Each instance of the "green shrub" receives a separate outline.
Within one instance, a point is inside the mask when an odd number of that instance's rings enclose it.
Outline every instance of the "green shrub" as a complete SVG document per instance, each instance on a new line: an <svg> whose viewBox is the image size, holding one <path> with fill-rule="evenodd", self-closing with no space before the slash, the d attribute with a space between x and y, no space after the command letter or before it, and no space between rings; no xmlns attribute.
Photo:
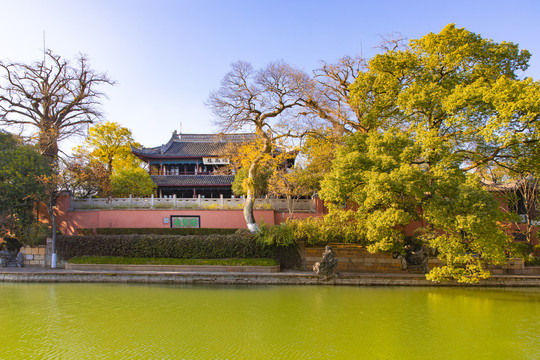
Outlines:
<svg viewBox="0 0 540 360"><path fill-rule="evenodd" d="M19 240L13 237L9 237L8 236L4 237L4 244L7 251L12 252L18 252L23 245Z"/></svg>
<svg viewBox="0 0 540 360"><path fill-rule="evenodd" d="M99 256L81 256L79 257L70 258L69 263L74 264L102 264L147 265L214 265L237 266L274 266L279 264L275 259L239 259L235 258L231 259L186 259L164 258L145 258L123 257Z"/></svg>
<svg viewBox="0 0 540 360"><path fill-rule="evenodd" d="M52 232L48 225L42 223L36 222L19 227L16 231L16 236L18 240L23 244L33 246L46 244L46 239L52 235Z"/></svg>
<svg viewBox="0 0 540 360"><path fill-rule="evenodd" d="M233 234L239 229L207 228L97 228L96 231L97 235L119 235L142 234L169 235L201 235L220 234L224 235ZM93 235L93 229L78 229L80 230L88 230L92 231L80 235Z"/></svg>
<svg viewBox="0 0 540 360"><path fill-rule="evenodd" d="M510 252L510 256L513 257L526 258L530 254L532 250L530 245L528 243L518 242L515 242L511 243L509 248Z"/></svg>
<svg viewBox="0 0 540 360"><path fill-rule="evenodd" d="M294 229L290 223L283 223L279 225L269 226L263 224L259 228L260 231L256 234L258 241L268 245L285 246L290 246L296 244Z"/></svg>
<svg viewBox="0 0 540 360"><path fill-rule="evenodd" d="M524 262L526 266L540 266L540 257L531 256L527 256L525 257L524 258Z"/></svg>
<svg viewBox="0 0 540 360"><path fill-rule="evenodd" d="M238 231L234 234L224 235L217 234L205 235L188 235L184 236L148 234L140 235L101 235L79 236L59 236L57 240L57 254L66 261L77 256L114 256L144 258L209 259L244 258L270 258L279 261L282 267L287 268L299 267L301 262L299 253L295 245L285 246L264 243L246 231Z"/></svg>
<svg viewBox="0 0 540 360"><path fill-rule="evenodd" d="M345 212L341 212L330 215L327 215L321 218L310 218L302 220L288 220L286 225L291 228L294 238L298 241L303 241L309 245L322 245L330 243L348 243L365 245L365 241L362 230L357 222L350 218L351 213Z"/></svg>

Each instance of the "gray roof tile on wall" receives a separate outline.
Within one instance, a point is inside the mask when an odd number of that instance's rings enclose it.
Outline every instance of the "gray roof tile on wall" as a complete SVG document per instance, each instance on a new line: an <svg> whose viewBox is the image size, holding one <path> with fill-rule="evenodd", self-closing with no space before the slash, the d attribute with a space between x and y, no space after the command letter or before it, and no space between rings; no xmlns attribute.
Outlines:
<svg viewBox="0 0 540 360"><path fill-rule="evenodd" d="M234 175L152 175L151 177L154 182L159 186L230 186L234 179Z"/></svg>

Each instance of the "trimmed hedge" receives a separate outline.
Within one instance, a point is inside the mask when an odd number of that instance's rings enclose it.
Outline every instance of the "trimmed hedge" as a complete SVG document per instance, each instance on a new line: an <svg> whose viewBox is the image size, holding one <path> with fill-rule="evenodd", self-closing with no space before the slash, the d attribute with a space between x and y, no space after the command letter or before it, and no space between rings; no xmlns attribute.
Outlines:
<svg viewBox="0 0 540 360"><path fill-rule="evenodd" d="M212 265L235 266L274 266L279 264L276 260L272 259L191 259L157 258L108 257L103 256L84 256L80 257L70 258L69 263L74 264L110 264L133 265Z"/></svg>
<svg viewBox="0 0 540 360"><path fill-rule="evenodd" d="M185 236L147 234L148 235L104 235L82 236L59 236L56 245L58 255L66 261L77 256L113 256L145 258L215 259L238 258L270 258L279 261L283 268L298 268L302 262L296 244L282 246L271 244L265 244L246 231L239 231L234 234L226 235L215 234L204 236L189 235Z"/></svg>
<svg viewBox="0 0 540 360"><path fill-rule="evenodd" d="M238 229L207 228L96 228L96 235L120 235L143 234L168 235L201 235L220 234L224 235L237 233ZM78 235L89 236L95 235L94 229L88 228L83 229L77 229Z"/></svg>

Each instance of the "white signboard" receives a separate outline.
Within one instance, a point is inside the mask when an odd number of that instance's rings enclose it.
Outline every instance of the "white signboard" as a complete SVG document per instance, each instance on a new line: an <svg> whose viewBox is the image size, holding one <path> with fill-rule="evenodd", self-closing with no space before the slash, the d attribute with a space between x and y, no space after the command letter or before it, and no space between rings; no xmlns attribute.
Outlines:
<svg viewBox="0 0 540 360"><path fill-rule="evenodd" d="M203 164L206 165L222 165L229 164L229 159L227 158L222 158L212 157L214 158L207 157L203 157Z"/></svg>

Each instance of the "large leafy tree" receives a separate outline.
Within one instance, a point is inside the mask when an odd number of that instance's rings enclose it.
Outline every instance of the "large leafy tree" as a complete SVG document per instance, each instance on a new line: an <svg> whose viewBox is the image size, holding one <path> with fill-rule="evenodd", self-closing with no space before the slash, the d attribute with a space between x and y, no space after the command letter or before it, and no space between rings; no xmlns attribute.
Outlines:
<svg viewBox="0 0 540 360"><path fill-rule="evenodd" d="M30 64L11 62L0 62L0 70L3 74L3 78L0 84L0 123L12 127L22 127L32 138L37 140L37 149L43 154L56 161L58 154L58 142L75 134L79 134L90 124L94 123L101 115L99 107L100 101L105 95L99 91L100 85L114 83L104 74L96 72L89 67L87 57L80 55L73 64L48 50L44 54L43 60Z"/></svg>
<svg viewBox="0 0 540 360"><path fill-rule="evenodd" d="M377 120L379 130L394 126L411 131L423 146L423 162L428 165L438 158L438 149L450 147L453 156L458 158L466 171L491 162L509 166L509 158L516 157L525 144L535 144L538 140L538 124L540 109L538 102L540 84L529 78L519 79L521 72L527 70L530 54L525 50L520 51L517 45L508 42L496 43L464 29L458 29L451 23L438 34L431 33L418 40L411 40L409 49L401 50L390 50L371 59L367 70L359 75L351 88L352 100L359 105L365 107L369 117Z"/></svg>
<svg viewBox="0 0 540 360"><path fill-rule="evenodd" d="M429 34L420 39L411 41L409 47L403 49L393 48L371 59L365 71L360 73L351 87L351 97L364 117L377 126L348 138L345 145L338 151L332 172L323 183L323 195L326 200L337 202L348 200L355 204L357 220L362 223L371 250L387 250L403 241L403 227L415 219L428 228L439 229L443 233L433 233L427 238L448 266L431 271L432 280L454 278L462 281L474 281L487 275L482 266L483 262L498 262L504 260L504 251L508 240L499 224L502 218L493 197L483 189L473 171L491 164L511 169L519 155L531 154L538 141L538 123L540 112L540 84L528 78L520 79L519 74L526 69L530 54L511 43L497 43L449 24L438 34Z"/></svg>
<svg viewBox="0 0 540 360"><path fill-rule="evenodd" d="M431 278L435 280L455 278L461 281L474 281L487 276L481 265L485 262L496 263L504 261L508 238L500 224L504 216L493 196L484 189L476 176L463 171L457 162L433 165L430 169L416 162L422 155L422 149L409 134L396 130L381 133L357 134L346 138L346 145L339 148L331 173L323 181L321 195L328 202L331 209L330 218L337 212L348 212L358 225L359 236L367 242L369 251L396 251L404 246L404 228L414 221L429 231L429 245L438 251L440 258L447 263L445 267L432 270ZM344 202L352 203L352 209L342 211L341 207ZM473 255L480 254L480 258Z"/></svg>
<svg viewBox="0 0 540 360"><path fill-rule="evenodd" d="M46 158L39 154L34 147L23 144L21 140L8 133L0 132L0 230L11 232L25 242L29 240L24 237L29 233L25 230L34 227L35 218L33 212L36 201L45 200L45 190L43 185L40 181L40 177L50 175L51 169Z"/></svg>

